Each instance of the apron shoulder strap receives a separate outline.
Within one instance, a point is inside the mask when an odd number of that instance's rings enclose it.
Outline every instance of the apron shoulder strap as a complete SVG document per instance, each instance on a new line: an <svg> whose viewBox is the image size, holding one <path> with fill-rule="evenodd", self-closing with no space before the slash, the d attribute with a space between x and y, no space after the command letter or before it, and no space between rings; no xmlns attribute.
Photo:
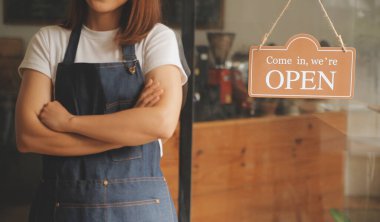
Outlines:
<svg viewBox="0 0 380 222"><path fill-rule="evenodd" d="M68 64L74 63L76 55L78 45L81 33L82 26L78 26L72 30L67 48L65 54L64 58L63 63Z"/></svg>
<svg viewBox="0 0 380 222"><path fill-rule="evenodd" d="M137 60L136 54L135 51L135 44L129 44L131 45L126 45L122 47L123 51L124 59L128 61L129 60Z"/></svg>

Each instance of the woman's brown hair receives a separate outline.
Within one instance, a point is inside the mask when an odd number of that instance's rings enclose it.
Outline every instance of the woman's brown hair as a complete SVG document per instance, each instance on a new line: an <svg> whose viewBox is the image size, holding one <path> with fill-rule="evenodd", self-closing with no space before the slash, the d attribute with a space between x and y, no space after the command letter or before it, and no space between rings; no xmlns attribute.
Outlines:
<svg viewBox="0 0 380 222"><path fill-rule="evenodd" d="M160 0L129 0L123 5L122 14L120 21L120 30L116 38L116 39L121 45L128 44L133 44L138 42L145 38L149 32L154 26L157 23L161 21L161 9ZM85 0L71 0L69 8L69 12L68 19L62 26L68 29L73 29L77 27L82 25L85 21L87 14L88 6Z"/></svg>

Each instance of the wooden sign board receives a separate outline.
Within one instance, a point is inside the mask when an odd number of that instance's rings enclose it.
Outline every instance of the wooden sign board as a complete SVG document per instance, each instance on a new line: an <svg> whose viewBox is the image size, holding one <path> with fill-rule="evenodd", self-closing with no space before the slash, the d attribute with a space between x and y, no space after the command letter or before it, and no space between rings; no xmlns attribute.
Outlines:
<svg viewBox="0 0 380 222"><path fill-rule="evenodd" d="M353 97L354 91L356 49L346 47L345 51L340 47L321 47L319 43L313 36L306 34L300 34L293 37L287 42L286 46L261 46L263 47L255 46L251 47L249 55L249 87L248 92L251 97L293 98L335 98L348 99Z"/></svg>

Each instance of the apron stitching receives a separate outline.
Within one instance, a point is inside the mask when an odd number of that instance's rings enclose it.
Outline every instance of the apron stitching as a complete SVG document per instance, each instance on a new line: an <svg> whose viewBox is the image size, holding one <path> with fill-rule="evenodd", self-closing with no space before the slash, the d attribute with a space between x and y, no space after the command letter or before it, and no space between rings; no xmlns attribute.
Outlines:
<svg viewBox="0 0 380 222"><path fill-rule="evenodd" d="M124 105L132 103L134 101L131 99L127 100L121 100L110 103L107 103L106 106L107 108L111 106L111 107L117 105Z"/></svg>
<svg viewBox="0 0 380 222"><path fill-rule="evenodd" d="M163 180L163 177L161 176L155 176L151 177L134 177L124 178L108 179L109 184L116 183L136 182L145 181L159 181ZM91 180L64 180L60 179L60 184L68 184L73 183L77 184L92 183L96 184L101 185L103 184L104 180L97 180L99 179ZM58 180L50 179L45 179L45 180L48 184L50 180L51 181L55 182Z"/></svg>
<svg viewBox="0 0 380 222"><path fill-rule="evenodd" d="M113 159L114 162L122 162L127 160L140 159L141 159L142 155L141 154L133 157L131 157L120 159L115 160L117 159Z"/></svg>
<svg viewBox="0 0 380 222"><path fill-rule="evenodd" d="M136 201L122 202L111 203L95 204L90 204L70 203L62 203L61 202L60 207L65 208L118 208L127 207L140 206L154 204L158 204L160 203L159 199L151 199L147 200Z"/></svg>

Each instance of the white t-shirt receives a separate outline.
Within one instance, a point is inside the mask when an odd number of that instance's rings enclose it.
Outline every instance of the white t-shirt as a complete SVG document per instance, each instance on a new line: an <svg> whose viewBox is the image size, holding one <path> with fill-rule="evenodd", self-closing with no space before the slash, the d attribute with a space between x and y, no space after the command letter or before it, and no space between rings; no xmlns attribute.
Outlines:
<svg viewBox="0 0 380 222"><path fill-rule="evenodd" d="M48 26L40 29L33 37L30 41L23 60L19 67L19 74L22 78L22 68L29 68L40 72L52 79L53 86L55 84L55 80L58 63L62 62L64 57L69 40L71 31L58 26ZM175 65L180 69L182 77L182 84L186 84L187 76L181 63L180 58L178 45L175 33L168 27L158 22L143 40L135 44L136 56L140 63L144 75L155 68L164 65ZM75 59L75 62L96 63L119 62L123 61L123 53L120 46L113 40L118 30L102 31L94 31L83 25ZM162 142L159 140L161 152L162 157Z"/></svg>

